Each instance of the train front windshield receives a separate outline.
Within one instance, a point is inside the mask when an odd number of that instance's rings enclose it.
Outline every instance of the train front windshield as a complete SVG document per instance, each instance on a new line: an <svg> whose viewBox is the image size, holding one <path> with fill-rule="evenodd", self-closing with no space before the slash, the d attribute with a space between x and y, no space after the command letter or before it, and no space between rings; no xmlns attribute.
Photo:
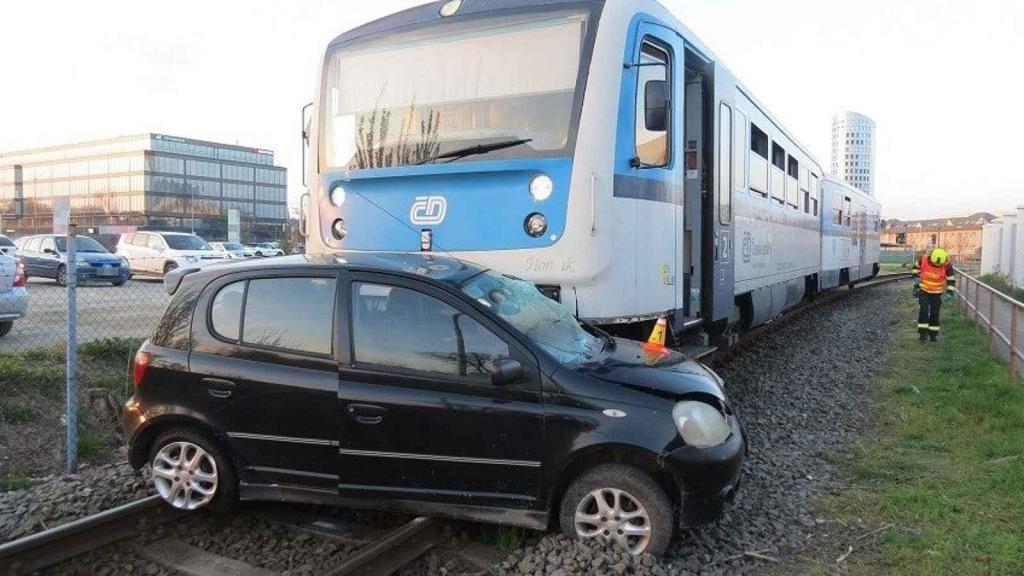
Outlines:
<svg viewBox="0 0 1024 576"><path fill-rule="evenodd" d="M572 141L573 117L583 79L580 71L588 32L589 10L529 13L459 22L446 22L410 32L376 38L354 45L344 45L328 55L324 94L324 158L328 167L345 169L378 168L461 160L460 151L479 145L495 149L485 155L473 154L466 159L483 159L548 156L566 153Z"/></svg>

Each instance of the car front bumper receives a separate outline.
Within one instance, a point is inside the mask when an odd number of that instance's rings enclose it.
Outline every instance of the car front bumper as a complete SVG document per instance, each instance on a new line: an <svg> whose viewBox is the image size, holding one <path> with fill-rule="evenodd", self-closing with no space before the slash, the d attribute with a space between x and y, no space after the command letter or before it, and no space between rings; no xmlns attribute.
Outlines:
<svg viewBox="0 0 1024 576"><path fill-rule="evenodd" d="M99 281L103 282L112 281L128 280L129 276L129 270L126 266L121 266L106 268L87 265L78 265L76 268L76 276L79 281Z"/></svg>
<svg viewBox="0 0 1024 576"><path fill-rule="evenodd" d="M23 287L17 287L4 290L0 290L0 322L5 322L17 320L23 317L27 313L28 305L28 291Z"/></svg>
<svg viewBox="0 0 1024 576"><path fill-rule="evenodd" d="M684 523L689 524L699 523L711 519L718 514L723 504L734 496L740 484L742 465L746 455L747 446L743 428L738 418L734 415L730 417L733 432L723 444L714 447L702 449L690 446L681 447L669 453L666 460L680 489L680 493Z"/></svg>

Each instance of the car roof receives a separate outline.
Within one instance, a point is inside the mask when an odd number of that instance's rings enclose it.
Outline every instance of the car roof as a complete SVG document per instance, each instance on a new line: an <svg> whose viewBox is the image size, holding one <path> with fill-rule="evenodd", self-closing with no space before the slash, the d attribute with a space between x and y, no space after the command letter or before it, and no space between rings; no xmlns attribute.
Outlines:
<svg viewBox="0 0 1024 576"><path fill-rule="evenodd" d="M169 293L175 292L183 278L187 276L197 281L208 280L227 274L254 270L267 271L286 271L290 269L327 269L375 272L422 278L456 286L488 269L471 262L433 253L357 252L348 252L335 255L294 255L265 259L227 261L208 264L200 268L180 268L172 272L165 280L165 287Z"/></svg>

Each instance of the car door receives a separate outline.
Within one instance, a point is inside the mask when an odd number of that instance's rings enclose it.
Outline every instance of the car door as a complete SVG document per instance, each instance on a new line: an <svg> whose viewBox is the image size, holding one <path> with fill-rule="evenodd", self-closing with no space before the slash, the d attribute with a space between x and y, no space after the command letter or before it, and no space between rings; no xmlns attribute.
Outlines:
<svg viewBox="0 0 1024 576"><path fill-rule="evenodd" d="M42 238L37 263L38 275L49 278L56 278L61 259L55 242L53 237L46 236Z"/></svg>
<svg viewBox="0 0 1024 576"><path fill-rule="evenodd" d="M148 234L148 242L145 250L145 265L148 272L155 274L162 274L167 250L167 245L165 240L160 234Z"/></svg>
<svg viewBox="0 0 1024 576"><path fill-rule="evenodd" d="M25 267L26 274L30 276L38 276L40 272L38 266L38 252L41 241L41 237L30 237L23 242L22 247L19 254Z"/></svg>
<svg viewBox="0 0 1024 576"><path fill-rule="evenodd" d="M540 391L540 372L532 355L491 320L442 289L424 283L381 275L359 274L344 293L350 296L349 357L341 360L339 393L340 423L338 474L341 496L394 498L446 503L532 508L539 500L544 420ZM489 381L495 361L510 358L520 361L527 374L517 383L498 386Z"/></svg>
<svg viewBox="0 0 1024 576"><path fill-rule="evenodd" d="M145 233L135 233L131 239L127 255L130 267L134 273L144 272L148 272L145 263L146 250L148 243L148 238L149 234Z"/></svg>
<svg viewBox="0 0 1024 576"><path fill-rule="evenodd" d="M248 483L289 485L322 490L329 496L336 496L337 361L335 357L334 320L337 283L334 271L279 274L256 271L222 278L206 288L198 303L193 322L193 346L190 358L190 408L203 415L225 437L240 466L241 480Z"/></svg>

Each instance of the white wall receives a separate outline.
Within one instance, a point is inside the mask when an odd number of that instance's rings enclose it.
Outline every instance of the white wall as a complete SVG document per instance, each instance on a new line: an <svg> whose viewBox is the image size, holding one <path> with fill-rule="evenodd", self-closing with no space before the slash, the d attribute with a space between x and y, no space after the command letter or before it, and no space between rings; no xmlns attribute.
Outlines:
<svg viewBox="0 0 1024 576"><path fill-rule="evenodd" d="M1024 206L1017 207L1017 213L1004 215L983 227L981 273L986 274L994 272L1000 272L1009 275L1017 287L1024 287Z"/></svg>

